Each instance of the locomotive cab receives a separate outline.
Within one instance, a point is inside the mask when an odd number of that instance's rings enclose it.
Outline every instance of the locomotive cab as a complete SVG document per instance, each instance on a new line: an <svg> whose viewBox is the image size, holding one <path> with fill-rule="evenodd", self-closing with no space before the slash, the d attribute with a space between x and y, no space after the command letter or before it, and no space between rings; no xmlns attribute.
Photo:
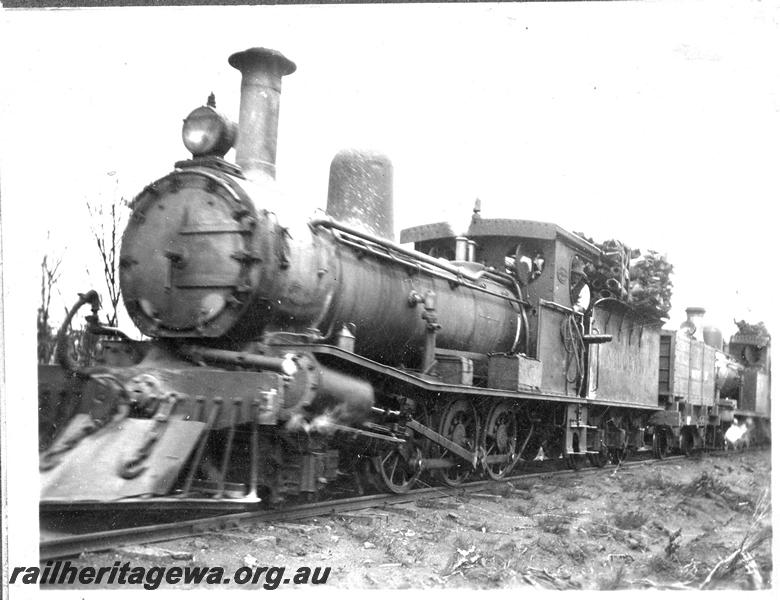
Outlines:
<svg viewBox="0 0 780 600"><path fill-rule="evenodd" d="M456 237L448 223L437 223L410 228L401 232L401 243L414 243L416 251L442 258L454 258L456 264L477 262L488 270L511 275L522 289L528 326L524 355L539 362L538 377L529 381L531 387L539 387L541 391L568 396L585 396L587 392L587 350L585 342L591 332L590 319L594 302L588 297L585 267L598 259L600 251L596 246L554 224L514 219L482 219L477 208L465 237ZM489 379L487 387L504 387L504 383ZM569 353L561 353L561 343L571 349Z"/></svg>
<svg viewBox="0 0 780 600"><path fill-rule="evenodd" d="M771 337L762 323L754 325L741 321L736 323L739 332L731 336L728 346L730 354L742 364L742 385L736 415L747 417L768 418L771 414Z"/></svg>

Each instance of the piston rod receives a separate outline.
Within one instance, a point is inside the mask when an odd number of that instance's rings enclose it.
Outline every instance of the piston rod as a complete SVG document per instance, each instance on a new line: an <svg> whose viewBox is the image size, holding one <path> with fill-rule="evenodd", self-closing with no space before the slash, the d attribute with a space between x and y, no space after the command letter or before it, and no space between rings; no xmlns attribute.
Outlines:
<svg viewBox="0 0 780 600"><path fill-rule="evenodd" d="M183 345L180 350L184 355L197 362L201 361L223 363L255 369L275 371L287 375L293 375L298 369L293 359L289 356L282 358L224 350L215 349L192 345Z"/></svg>

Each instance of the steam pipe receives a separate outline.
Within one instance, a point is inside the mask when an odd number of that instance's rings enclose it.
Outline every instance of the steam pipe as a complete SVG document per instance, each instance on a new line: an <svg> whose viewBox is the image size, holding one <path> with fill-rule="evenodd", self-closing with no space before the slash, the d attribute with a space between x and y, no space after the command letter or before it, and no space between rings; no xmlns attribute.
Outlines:
<svg viewBox="0 0 780 600"><path fill-rule="evenodd" d="M481 275L510 286L514 281L510 276L495 272L482 271L478 276L465 271L459 267L451 265L438 259L414 250L407 249L391 241L367 233L338 222L330 218L319 218L311 220L309 224L311 228L322 227L342 231L352 236L357 237L391 250L399 254L430 265L469 281L474 282L478 281ZM523 302L519 299L506 298L511 302Z"/></svg>
<svg viewBox="0 0 780 600"><path fill-rule="evenodd" d="M393 256L368 247L355 241L342 237L341 243L383 259L388 259L393 261L397 264L418 269L425 269L427 273L445 279L455 285L476 290L484 294L500 298L519 306L531 306L522 299L519 293L517 298L508 297L485 289L471 282L476 282L482 277L507 285L511 285L513 281L510 276L490 271L481 271L476 274L467 273L455 267L447 268L446 263L440 263L435 259L419 253L401 248L402 252L398 253L407 255L408 260L400 256ZM432 265L443 269L447 274L437 273L427 266ZM429 260L422 260L417 263L412 262L419 255ZM396 246L385 246L385 250L398 251ZM515 289L519 290L518 284L514 281ZM457 274L457 278L448 273ZM419 264L421 261L424 265Z"/></svg>
<svg viewBox="0 0 780 600"><path fill-rule="evenodd" d="M457 276L459 280L450 280L471 289L475 289L482 293L506 300L517 307L518 312L523 313L522 306L528 306L522 298L522 293L518 282L509 275L491 271L481 271L477 274L468 273L459 267L451 265L425 254L405 248L391 241L367 233L338 222L330 218L318 218L310 221L309 226L313 229L319 227L329 228L341 231L355 237L378 245L406 257L438 268L446 272ZM505 296L477 287L476 283L482 277L503 285L512 286L517 294L516 298ZM404 262L399 257L393 257L398 262ZM516 348L519 340L515 341L514 348Z"/></svg>
<svg viewBox="0 0 780 600"><path fill-rule="evenodd" d="M217 349L191 345L184 345L180 349L184 355L191 359L230 364L243 367L249 367L255 369L268 370L290 375L294 374L297 368L293 360L289 357L281 358Z"/></svg>
<svg viewBox="0 0 780 600"><path fill-rule="evenodd" d="M230 55L228 63L242 73L240 109L236 150L236 162L242 169L247 179L271 181L275 180L278 121L282 76L293 73L297 66L278 51L262 48L252 48Z"/></svg>

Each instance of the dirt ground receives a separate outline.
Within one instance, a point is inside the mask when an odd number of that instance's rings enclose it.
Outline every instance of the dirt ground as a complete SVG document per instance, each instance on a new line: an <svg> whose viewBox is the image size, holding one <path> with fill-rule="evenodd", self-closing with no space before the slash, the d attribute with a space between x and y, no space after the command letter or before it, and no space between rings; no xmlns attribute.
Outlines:
<svg viewBox="0 0 780 600"><path fill-rule="evenodd" d="M769 587L772 573L770 491L770 451L765 450L727 456L708 456L629 468L609 466L599 471L551 475L509 483L494 483L488 491L465 493L453 490L449 495L348 514L293 523L266 524L132 549L83 556L74 563L97 566L128 560L134 565L223 566L228 574L243 566L283 566L291 573L301 566L331 568L326 586L336 588L502 588L528 586L550 589L607 589L640 588L692 589L752 589Z"/></svg>

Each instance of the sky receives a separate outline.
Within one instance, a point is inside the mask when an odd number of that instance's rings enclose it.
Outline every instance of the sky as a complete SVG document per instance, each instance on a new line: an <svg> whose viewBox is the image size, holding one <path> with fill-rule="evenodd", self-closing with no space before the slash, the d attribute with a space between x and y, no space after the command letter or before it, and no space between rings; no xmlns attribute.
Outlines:
<svg viewBox="0 0 780 600"><path fill-rule="evenodd" d="M58 313L80 290L100 284L100 262L91 236L85 201L108 202L117 195L131 197L187 155L180 140L181 120L214 90L219 109L237 119L240 74L226 63L228 54L254 45L277 48L298 64L298 72L284 79L279 133L278 182L303 220L325 205L329 160L342 147L374 148L391 156L395 171L396 229L446 219L464 228L476 197L482 200L483 216L550 221L600 240L618 238L633 247L662 251L675 266L672 325L681 323L686 305L707 306L711 322L731 332L733 318L770 321L774 297L770 296L773 225L768 217L780 190L780 93L778 3L759 2L629 2L536 4L147 8L5 12L2 183L4 227L11 236L23 222L22 245L64 253Z"/></svg>
<svg viewBox="0 0 780 600"><path fill-rule="evenodd" d="M63 273L52 311L61 313L78 292L100 285L100 262L91 236L86 201L108 203L118 196L132 197L146 184L168 173L176 161L188 157L179 137L182 119L214 91L219 109L237 119L240 75L226 63L230 54L256 45L278 49L299 65L296 73L284 79L277 154L278 182L301 220L325 207L329 161L343 147L372 148L386 153L394 162L396 229L449 219L463 229L479 196L484 217L522 218L556 223L599 239L617 238L634 247L662 251L675 266L672 327L682 322L686 305L707 306L708 321L732 333L732 319L762 320L776 333L776 205L780 196L780 5L776 2L660 1L656 2L250 7L148 8L77 10L0 11L0 217L2 221L3 280L7 431L14 432L8 489L22 490L36 469L35 437L14 424L35 422L35 315L38 304L40 262L44 252L63 256ZM28 534L36 506L24 493L10 495L9 514L30 513L9 523L13 564L35 564L36 537Z"/></svg>

